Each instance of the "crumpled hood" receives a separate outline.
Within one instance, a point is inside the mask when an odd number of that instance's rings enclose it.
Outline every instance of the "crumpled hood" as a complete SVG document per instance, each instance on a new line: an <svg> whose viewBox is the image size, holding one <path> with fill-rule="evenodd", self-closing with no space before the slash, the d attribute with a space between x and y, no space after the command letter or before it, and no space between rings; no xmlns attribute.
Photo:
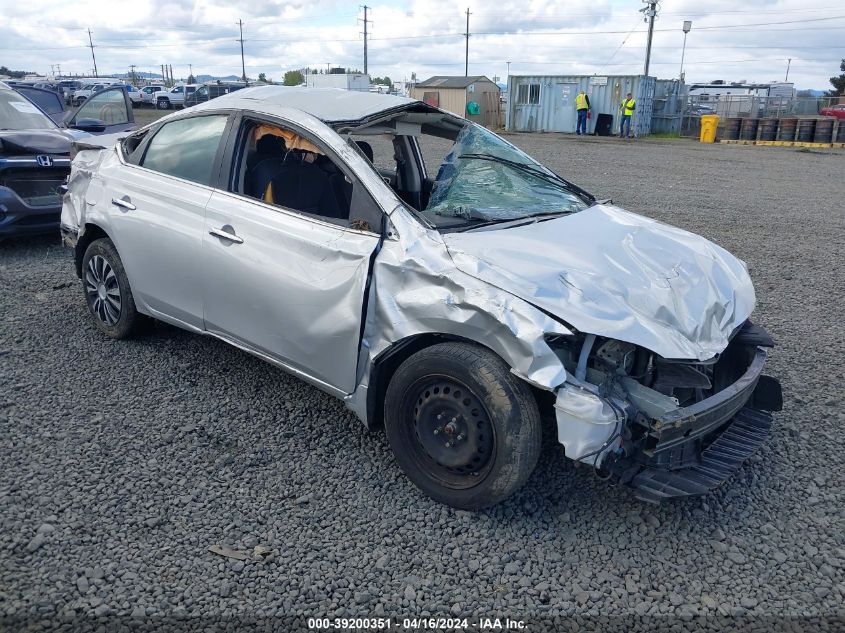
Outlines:
<svg viewBox="0 0 845 633"><path fill-rule="evenodd" d="M69 154L72 139L65 131L45 129L46 130L0 130L0 139L3 147L2 154L7 155L54 154Z"/></svg>
<svg viewBox="0 0 845 633"><path fill-rule="evenodd" d="M748 318L756 305L752 282L742 262L717 245L697 235L610 206L598 205L572 215L508 229L444 234L444 241L458 269L503 289L555 315L581 331L638 344L666 358L705 360L724 350L731 332Z"/></svg>

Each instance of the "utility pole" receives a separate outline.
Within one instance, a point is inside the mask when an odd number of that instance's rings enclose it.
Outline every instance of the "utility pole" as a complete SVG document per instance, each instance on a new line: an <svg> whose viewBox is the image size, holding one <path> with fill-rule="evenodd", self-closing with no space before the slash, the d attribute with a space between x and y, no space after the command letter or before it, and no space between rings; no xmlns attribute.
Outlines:
<svg viewBox="0 0 845 633"><path fill-rule="evenodd" d="M648 6L640 10L645 16L644 20L649 22L647 45L644 72L644 76L648 76L649 71L654 25L655 18L657 13L658 0L643 0Z"/></svg>
<svg viewBox="0 0 845 633"><path fill-rule="evenodd" d="M363 20L364 28L363 34L364 38L364 71L363 69L364 74L368 74L368 24L372 23L372 21L368 20L368 10L371 8L366 5L363 5L364 16Z"/></svg>
<svg viewBox="0 0 845 633"><path fill-rule="evenodd" d="M136 85L136 81L135 72L136 65L130 65L132 85Z"/></svg>
<svg viewBox="0 0 845 633"><path fill-rule="evenodd" d="M93 42L92 39L92 34L90 29L91 28L87 29L89 37L89 46L91 50L94 67L94 76L98 78L98 73L97 68Z"/></svg>
<svg viewBox="0 0 845 633"><path fill-rule="evenodd" d="M244 25L241 18L238 23L240 32L240 39L238 40L240 43L242 63L242 78L245 84L247 83L247 79L245 71L244 51L243 42L244 44L242 26Z"/></svg>
<svg viewBox="0 0 845 633"><path fill-rule="evenodd" d="M785 81L786 82L788 82L788 78L791 64L791 58L788 59L788 64L786 72Z"/></svg>
<svg viewBox="0 0 845 633"><path fill-rule="evenodd" d="M469 18L471 14L468 6L466 13L466 31L465 36L466 40L465 57L465 76L468 76L468 57L469 39L470 35L469 30Z"/></svg>

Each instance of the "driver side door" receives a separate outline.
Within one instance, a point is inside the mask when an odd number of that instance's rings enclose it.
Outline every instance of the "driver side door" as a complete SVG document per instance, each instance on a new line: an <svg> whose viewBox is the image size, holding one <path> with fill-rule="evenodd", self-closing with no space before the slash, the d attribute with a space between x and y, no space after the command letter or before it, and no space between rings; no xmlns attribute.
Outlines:
<svg viewBox="0 0 845 633"><path fill-rule="evenodd" d="M94 134L106 134L135 130L134 115L131 100L124 86L117 85L93 94L80 106L65 114L64 125L70 128L77 129Z"/></svg>

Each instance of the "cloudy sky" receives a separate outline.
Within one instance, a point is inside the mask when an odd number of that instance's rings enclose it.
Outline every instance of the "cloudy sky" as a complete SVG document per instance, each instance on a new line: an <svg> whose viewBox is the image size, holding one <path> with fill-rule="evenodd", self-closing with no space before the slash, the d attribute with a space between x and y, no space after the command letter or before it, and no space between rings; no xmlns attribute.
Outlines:
<svg viewBox="0 0 845 633"><path fill-rule="evenodd" d="M240 75L241 65L237 20L243 19L247 75L254 77L261 72L279 81L285 70L332 65L363 68L362 11L358 3L335 0L239 0L64 0L0 0L3 27L0 42L0 66L46 73L59 63L63 72L91 73L92 63L87 29L91 29L100 75L128 71L132 63L140 70L157 72L162 63L172 64L175 78L188 77L190 63L195 74ZM596 0L590 4L560 0L371 0L369 66L370 75L387 75L396 80L440 74L464 75L465 11L470 8L469 73L505 79L510 61L510 74L637 74L642 73L647 27L638 11L645 6L641 0ZM664 79L679 76L684 19L694 22L687 41L684 69L688 83L717 79L759 81L783 80L791 57L789 77L800 88L826 89L845 54L845 7L840 0L750 0L743 3L725 0L662 0L655 31L651 74Z"/></svg>

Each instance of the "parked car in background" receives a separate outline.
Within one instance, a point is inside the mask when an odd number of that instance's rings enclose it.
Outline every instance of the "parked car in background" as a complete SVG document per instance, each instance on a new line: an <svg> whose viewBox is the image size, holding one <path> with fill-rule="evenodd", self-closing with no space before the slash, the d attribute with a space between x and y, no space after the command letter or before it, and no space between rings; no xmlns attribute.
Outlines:
<svg viewBox="0 0 845 633"><path fill-rule="evenodd" d="M839 104L837 105L832 105L821 109L819 113L824 116L832 116L841 119L845 119L845 104Z"/></svg>
<svg viewBox="0 0 845 633"><path fill-rule="evenodd" d="M165 110L178 107L184 107L186 96L190 95L196 91L200 86L197 84L185 84L175 86L168 91L161 91L154 93L152 98L155 105L158 109Z"/></svg>
<svg viewBox="0 0 845 633"><path fill-rule="evenodd" d="M631 486L641 498L653 501L704 493L724 483L766 439L781 398L780 383L762 373L772 338L749 319L757 302L746 264L705 238L617 208L560 177L496 134L470 121L412 99L343 90L267 86L247 88L163 118L138 132L80 142L62 212L62 234L74 251L75 269L93 326L115 340L128 337L149 316L220 339L279 366L339 398L370 428L383 424L397 462L413 483L436 500L459 508L478 509L506 499L528 480L538 461L542 442L541 413L554 421L567 457L595 469L598 476ZM445 138L453 143L443 161L426 164L422 148Z"/></svg>
<svg viewBox="0 0 845 633"><path fill-rule="evenodd" d="M117 85L122 87L125 85L122 81L115 79L106 79L94 82L85 85L80 89L74 91L72 96L71 105L77 106L79 105L92 95L105 89Z"/></svg>
<svg viewBox="0 0 845 633"><path fill-rule="evenodd" d="M39 104L46 104L46 99L51 97L54 102L53 109L63 107L63 97L57 93L28 86L9 87L0 82L0 239L14 235L57 231L61 206L62 187L70 170L70 151L73 140L95 134L124 131L135 129L131 103L121 86L105 90L93 96L79 108L51 118L30 98L37 98Z"/></svg>
<svg viewBox="0 0 845 633"><path fill-rule="evenodd" d="M60 80L58 83L66 104L70 106L72 96L74 91L82 88L83 86L82 82L78 80Z"/></svg>
<svg viewBox="0 0 845 633"><path fill-rule="evenodd" d="M184 103L184 107L190 107L241 89L246 87L245 82L209 82L198 87L196 91L187 95Z"/></svg>
<svg viewBox="0 0 845 633"><path fill-rule="evenodd" d="M143 101L143 97L141 91L135 86L130 84L126 84L126 89L131 101L133 105L140 105Z"/></svg>
<svg viewBox="0 0 845 633"><path fill-rule="evenodd" d="M146 105L155 105L154 97L153 97L155 93L168 90L164 85L155 84L142 87L140 90L142 98L142 103Z"/></svg>

